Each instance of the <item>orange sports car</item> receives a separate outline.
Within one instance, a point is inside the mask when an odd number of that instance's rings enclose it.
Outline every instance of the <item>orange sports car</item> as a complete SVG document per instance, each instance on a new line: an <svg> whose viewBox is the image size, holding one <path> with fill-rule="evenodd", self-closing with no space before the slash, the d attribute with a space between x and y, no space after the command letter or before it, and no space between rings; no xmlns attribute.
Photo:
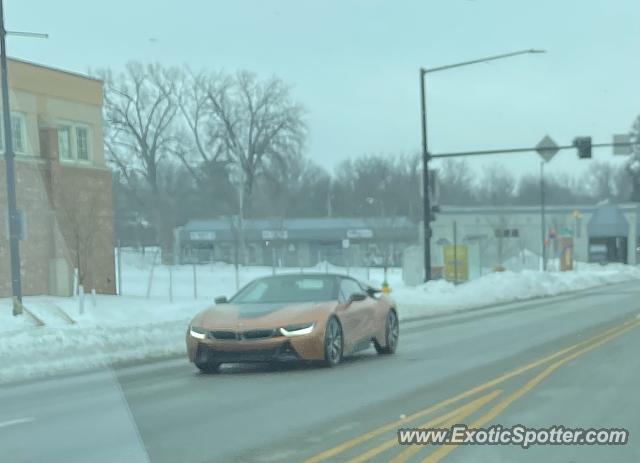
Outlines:
<svg viewBox="0 0 640 463"><path fill-rule="evenodd" d="M275 362L292 360L319 361L328 366L336 366L343 357L373 345L379 354L393 354L397 348L399 337L399 320L396 304L380 291L349 276L333 274L285 274L254 279L229 300L224 297L216 298L216 305L203 311L194 317L187 331L186 341L189 359L203 372L217 372L222 363L256 362Z"/></svg>

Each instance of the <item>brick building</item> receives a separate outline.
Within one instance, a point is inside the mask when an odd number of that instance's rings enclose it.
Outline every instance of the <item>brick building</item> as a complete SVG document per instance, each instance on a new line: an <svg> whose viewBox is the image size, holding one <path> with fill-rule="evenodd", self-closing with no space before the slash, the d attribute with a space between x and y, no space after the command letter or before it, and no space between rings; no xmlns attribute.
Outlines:
<svg viewBox="0 0 640 463"><path fill-rule="evenodd" d="M17 201L23 220L23 238L20 244L23 293L27 295L47 294L71 295L75 269L86 290L93 288L100 293L115 294L114 240L111 173L106 167L103 148L102 117L102 81L26 62L12 59L8 63L12 130L15 158ZM10 260L8 235L5 164L3 155L0 160L0 297L11 295ZM3 133L0 129L0 150L4 149Z"/></svg>

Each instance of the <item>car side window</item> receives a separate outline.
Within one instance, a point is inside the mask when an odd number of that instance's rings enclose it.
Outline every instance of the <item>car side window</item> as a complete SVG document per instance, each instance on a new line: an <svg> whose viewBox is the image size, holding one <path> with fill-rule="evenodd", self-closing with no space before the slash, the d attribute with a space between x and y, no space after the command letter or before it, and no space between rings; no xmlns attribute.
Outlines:
<svg viewBox="0 0 640 463"><path fill-rule="evenodd" d="M341 302L345 302L351 295L355 293L359 293L363 292L362 287L355 281L351 279L345 279L347 278L341 280L340 287L340 296Z"/></svg>

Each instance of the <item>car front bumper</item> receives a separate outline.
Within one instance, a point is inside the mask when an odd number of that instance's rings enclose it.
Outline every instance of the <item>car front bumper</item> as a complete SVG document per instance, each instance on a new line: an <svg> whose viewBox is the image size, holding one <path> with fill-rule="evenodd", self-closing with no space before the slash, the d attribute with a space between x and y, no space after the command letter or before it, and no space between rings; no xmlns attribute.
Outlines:
<svg viewBox="0 0 640 463"><path fill-rule="evenodd" d="M194 363L197 355L205 355L213 361L224 363L258 362L304 360L324 360L324 330L316 330L307 335L288 338L283 336L256 340L219 340L207 338L203 339L193 338L187 330L186 342L189 360Z"/></svg>
<svg viewBox="0 0 640 463"><path fill-rule="evenodd" d="M201 362L211 361L221 363L267 362L280 362L301 360L301 358L289 343L284 343L276 348L264 349L256 349L240 351L238 350L221 350L213 348L202 343L197 346L196 357Z"/></svg>

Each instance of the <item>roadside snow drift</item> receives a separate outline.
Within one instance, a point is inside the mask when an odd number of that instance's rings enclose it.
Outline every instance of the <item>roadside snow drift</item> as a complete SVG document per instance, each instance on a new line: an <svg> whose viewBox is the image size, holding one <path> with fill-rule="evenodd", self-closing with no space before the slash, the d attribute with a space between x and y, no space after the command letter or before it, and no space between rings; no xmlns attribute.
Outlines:
<svg viewBox="0 0 640 463"><path fill-rule="evenodd" d="M10 299L0 299L0 383L108 366L117 363L186 354L184 338L190 318L213 302L211 297L195 300L187 298L188 292L185 288L181 301L170 303L156 295L148 299L141 296L97 296L94 307L90 296L85 299L85 314L79 314L77 298L59 298L46 296L25 298L25 306L46 324L37 328L28 316L12 317ZM534 271L492 273L467 283L456 286L441 280L414 287L402 286L400 269L390 269L388 279L393 291L391 295L397 302L401 319L405 320L537 297L552 295L640 278L640 268L621 265L602 266L581 264L579 272L545 273ZM216 276L207 287L211 294L232 294L227 288L234 279L232 266L216 266ZM251 278L272 272L269 268L251 269ZM374 283L380 284L382 280L381 270L368 275ZM76 322L72 323L61 315L62 310ZM335 267L329 267L328 271L337 271Z"/></svg>
<svg viewBox="0 0 640 463"><path fill-rule="evenodd" d="M405 320L442 313L448 313L462 310L539 297L552 296L573 291L640 278L640 268L618 264L611 264L606 266L581 264L581 271L549 273L527 270L518 273L509 271L487 274L475 280L457 286L444 280L435 280L414 288L408 287L400 287L391 294L397 301L401 311L401 318Z"/></svg>

